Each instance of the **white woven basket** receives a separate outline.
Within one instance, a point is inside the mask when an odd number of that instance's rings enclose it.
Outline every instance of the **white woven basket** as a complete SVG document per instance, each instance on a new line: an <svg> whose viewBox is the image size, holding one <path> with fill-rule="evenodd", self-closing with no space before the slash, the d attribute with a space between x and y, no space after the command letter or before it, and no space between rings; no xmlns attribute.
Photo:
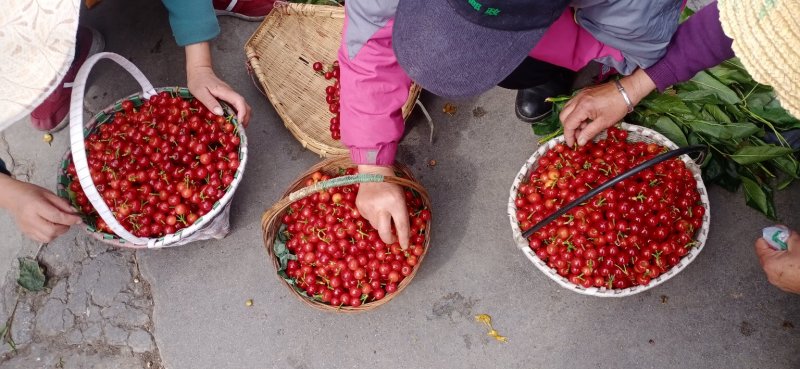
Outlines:
<svg viewBox="0 0 800 369"><path fill-rule="evenodd" d="M603 297L621 297L630 296L645 291L665 282L687 267L703 249L708 235L710 222L710 204L706 188L701 177L701 169L687 154L680 157L692 173L697 183L697 188L702 203L706 210L703 219L702 225L695 235L696 246L692 248L678 263L666 272L654 279L646 286L639 285L623 289L612 289L591 287L587 288L571 283L568 279L558 274L556 270L549 267L530 249L528 241L522 237L522 232L517 221L515 201L520 183L528 177L531 170L536 168L537 161L558 144L566 142L562 134L540 146L537 150L527 161L516 176L510 191L508 211L514 238L516 245L531 262L542 272L561 286L569 290L582 294ZM677 149L678 146L656 131L640 126L621 123L620 128L628 131L628 140L632 142L640 142L655 143L666 147L671 150ZM606 131L594 139L599 140L606 138Z"/></svg>
<svg viewBox="0 0 800 369"><path fill-rule="evenodd" d="M121 110L121 102L126 100L143 101L162 91L169 91L185 97L190 96L188 89L175 87L155 88L137 67L121 55L107 52L94 55L86 60L78 72L72 87L70 111L70 129L71 151L66 153L59 172L58 190L59 196L67 198L65 175L70 153L76 169L78 179L90 203L114 233L113 235L99 232L91 226L87 227L87 232L103 242L122 247L137 248L157 248L182 245L193 241L216 238L223 238L229 231L229 207L235 191L240 183L247 160L247 141L244 129L234 120L240 139L239 155L240 164L234 176L234 180L223 196L208 213L199 218L190 226L175 233L156 238L137 237L126 230L116 219L107 205L98 192L92 180L88 166L84 139L100 125L110 120L114 113ZM140 85L142 91L119 100L96 115L84 125L83 114L84 109L83 104L86 80L93 66L102 59L109 59L117 63L133 76ZM222 103L227 115L231 113L230 107Z"/></svg>

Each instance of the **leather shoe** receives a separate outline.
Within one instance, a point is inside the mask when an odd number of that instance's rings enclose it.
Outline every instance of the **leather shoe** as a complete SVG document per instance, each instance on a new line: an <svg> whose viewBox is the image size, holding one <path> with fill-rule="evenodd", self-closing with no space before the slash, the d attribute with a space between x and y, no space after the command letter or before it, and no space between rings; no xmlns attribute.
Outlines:
<svg viewBox="0 0 800 369"><path fill-rule="evenodd" d="M544 119L552 112L552 103L544 101L549 97L554 97L568 93L572 82L565 78L558 78L540 85L525 89L518 90L515 103L515 112L517 117L524 122L530 123L534 123Z"/></svg>

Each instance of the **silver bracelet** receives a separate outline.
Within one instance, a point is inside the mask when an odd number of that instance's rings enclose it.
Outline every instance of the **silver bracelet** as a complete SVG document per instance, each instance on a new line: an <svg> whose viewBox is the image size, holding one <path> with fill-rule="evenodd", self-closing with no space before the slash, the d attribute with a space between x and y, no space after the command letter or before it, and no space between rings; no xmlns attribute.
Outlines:
<svg viewBox="0 0 800 369"><path fill-rule="evenodd" d="M631 99L618 79L617 78L614 82L618 90L621 94L627 106L627 113L629 113L633 112L634 108Z"/></svg>

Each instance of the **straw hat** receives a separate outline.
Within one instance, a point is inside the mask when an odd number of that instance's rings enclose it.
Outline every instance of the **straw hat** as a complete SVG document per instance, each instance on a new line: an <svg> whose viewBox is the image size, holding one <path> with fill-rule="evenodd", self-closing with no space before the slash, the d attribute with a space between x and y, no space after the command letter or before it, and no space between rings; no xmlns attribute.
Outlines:
<svg viewBox="0 0 800 369"><path fill-rule="evenodd" d="M80 0L52 0L42 1L20 0L3 0L3 10L0 15L0 131L23 118L42 102L58 85L68 70L74 57L80 5Z"/></svg>
<svg viewBox="0 0 800 369"><path fill-rule="evenodd" d="M726 34L733 39L733 51L756 81L773 87L783 108L796 117L800 117L800 1L794 0L719 0L718 5L721 23Z"/></svg>

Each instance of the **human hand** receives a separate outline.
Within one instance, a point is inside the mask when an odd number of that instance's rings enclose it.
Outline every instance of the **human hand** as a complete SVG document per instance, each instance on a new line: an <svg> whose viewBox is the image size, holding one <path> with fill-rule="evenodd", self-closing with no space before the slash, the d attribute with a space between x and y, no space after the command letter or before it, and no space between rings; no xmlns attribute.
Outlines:
<svg viewBox="0 0 800 369"><path fill-rule="evenodd" d="M223 110L217 99L224 101L233 106L237 113L237 118L242 125L246 127L248 125L251 113L251 108L240 94L235 91L226 83L217 77L212 68L210 52L209 47L207 42L203 42L186 46L186 55L187 63L186 67L187 75L187 82L190 92L207 108L215 114L219 115L223 115Z"/></svg>
<svg viewBox="0 0 800 369"><path fill-rule="evenodd" d="M778 251L771 248L763 238L758 239L755 244L755 250L761 265L770 283L786 292L800 294L800 236L796 231L791 231L790 236L787 243L789 248L785 251Z"/></svg>
<svg viewBox="0 0 800 369"><path fill-rule="evenodd" d="M80 224L82 219L77 216L68 202L43 188L32 184L19 181L4 175L0 175L0 188L4 188L0 193L0 206L8 210L14 219L19 229L28 237L36 241L44 243L49 242L68 231L70 226Z"/></svg>
<svg viewBox="0 0 800 369"><path fill-rule="evenodd" d="M626 102L613 81L581 90L569 101L565 105L559 116L564 128L564 135L568 146L572 146L576 143L582 146L601 132L622 120L627 113L628 109ZM633 105L637 104L655 88L655 84L643 70L639 69L631 75L620 80Z"/></svg>
<svg viewBox="0 0 800 369"><path fill-rule="evenodd" d="M374 183L361 183L356 199L356 205L361 215L377 230L382 241L387 244L398 242L403 250L407 249L409 245L410 232L409 217L404 194L402 189L399 185L382 182ZM373 173L392 177L394 174L391 168L378 166L360 165L358 169L360 173ZM397 238L392 233L392 223L397 231Z"/></svg>

